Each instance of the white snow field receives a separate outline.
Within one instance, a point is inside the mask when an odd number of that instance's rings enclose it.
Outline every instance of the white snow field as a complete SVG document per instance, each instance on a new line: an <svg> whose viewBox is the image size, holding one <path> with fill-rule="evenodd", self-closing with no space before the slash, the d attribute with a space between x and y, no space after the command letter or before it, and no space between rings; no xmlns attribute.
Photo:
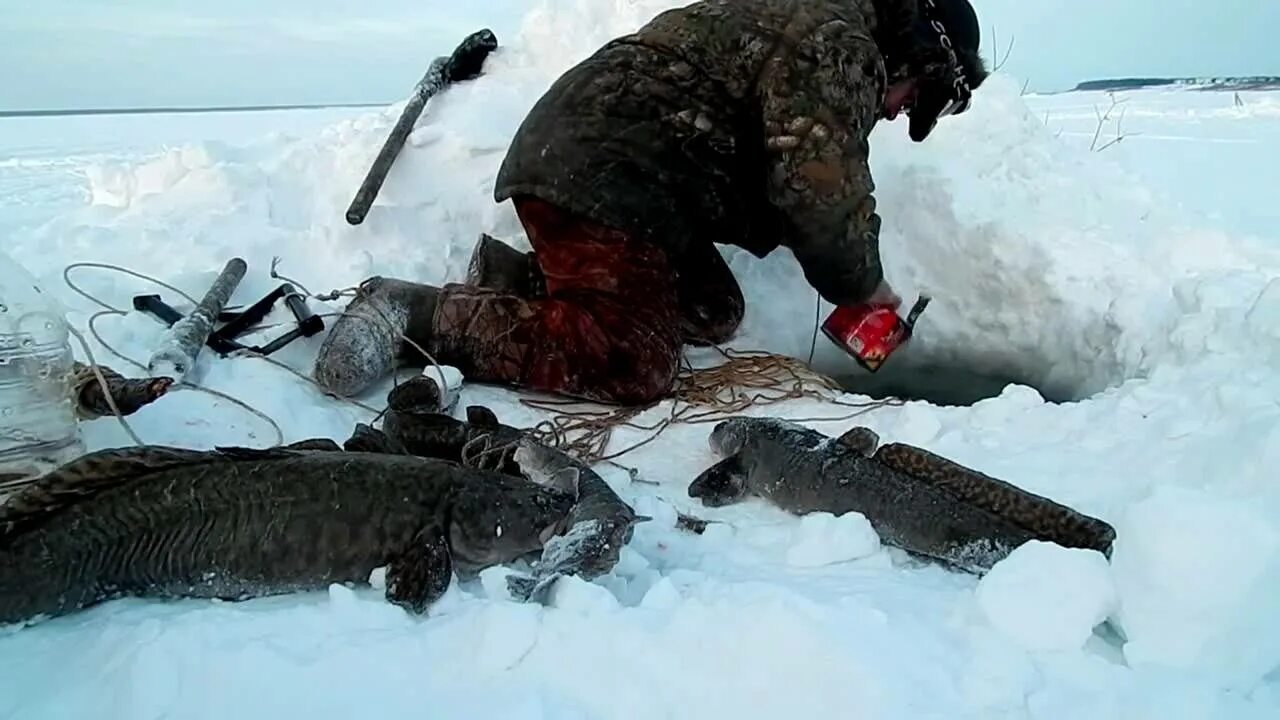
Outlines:
<svg viewBox="0 0 1280 720"><path fill-rule="evenodd" d="M1119 532L1113 559L1049 546L1025 546L983 580L912 561L877 540L859 516L794 518L756 501L711 511L689 500L686 484L713 461L705 425L682 425L623 458L648 484L604 464L602 475L653 522L642 524L613 574L593 582L562 581L546 607L506 599L499 570L450 591L426 619L411 617L367 587L236 602L122 600L0 635L0 717L5 718L626 718L1280 718L1280 373L1280 247L1274 158L1280 157L1280 95L1183 91L1126 92L1125 141L1100 153L1088 151L1103 93L1022 98L1016 79L995 76L983 87L971 112L943 122L925 145L910 144L903 122L877 128L872 153L888 278L909 301L920 291L935 298L891 370L906 384L938 368L1011 382L972 406L911 402L850 420L807 423L832 435L864 423L886 440L914 443L1113 523ZM233 254L251 267L235 301L253 301L275 285L266 273L272 256L314 292L353 285L373 272L432 282L461 278L473 242L482 230L524 245L512 211L491 201L492 180L521 117L557 74L609 38L635 28L671 0L557 0L537 3L488 63L486 76L432 101L364 225L348 227L343 212L400 109L0 120L0 215L7 249L64 300L78 329L97 308L67 290L60 273L72 261L116 262L199 293ZM281 423L287 441L320 436L342 440L369 412L325 398L298 377L259 361L204 354L193 379L246 400ZM725 248L750 304L736 347L808 355L815 298L786 250L762 261ZM276 437L262 420L206 395L180 391L137 413L132 424L148 443L269 446ZM96 323L105 339L124 353L143 359L162 328L136 312ZM461 403L488 403L505 422L525 426L543 417L505 389L467 385ZM72 278L117 307L154 286L90 267ZM808 418L841 416L844 408L796 400L756 412ZM104 419L84 425L92 449L128 444L118 424ZM817 363L823 371L856 377L850 362L819 338ZM321 338L294 344L276 356L306 373ZM717 521L700 537L673 528L677 509ZM379 407L390 381L362 399ZM620 429L614 448L645 437ZM98 359L130 372L98 345Z"/></svg>

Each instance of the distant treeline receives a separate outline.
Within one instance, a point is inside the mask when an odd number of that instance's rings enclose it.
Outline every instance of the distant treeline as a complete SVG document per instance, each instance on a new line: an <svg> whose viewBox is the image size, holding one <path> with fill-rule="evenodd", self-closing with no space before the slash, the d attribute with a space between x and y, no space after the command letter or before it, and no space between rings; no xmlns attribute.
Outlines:
<svg viewBox="0 0 1280 720"><path fill-rule="evenodd" d="M1081 82L1075 87L1076 91L1130 90L1164 86L1180 86L1195 89L1222 90L1245 90L1280 89L1280 76L1253 76L1249 77L1209 77L1187 78L1120 78L1096 80Z"/></svg>

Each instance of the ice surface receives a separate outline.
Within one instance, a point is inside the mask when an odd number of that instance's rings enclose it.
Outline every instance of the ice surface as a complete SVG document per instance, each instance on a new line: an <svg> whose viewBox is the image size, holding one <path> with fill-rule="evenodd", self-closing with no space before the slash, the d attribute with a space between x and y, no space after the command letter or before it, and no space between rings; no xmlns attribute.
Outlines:
<svg viewBox="0 0 1280 720"><path fill-rule="evenodd" d="M943 121L925 145L908 143L903 122L876 129L872 155L888 277L903 296L933 295L913 340L884 371L910 376L948 366L1007 381L973 407L893 406L847 420L807 422L829 435L864 424L888 442L909 441L1115 524L1119 535L1110 572L1118 595L1113 619L1082 644L1046 653L1024 647L1043 627L1011 633L992 626L1085 609L1065 596L1041 607L1034 600L1059 577L995 595L1008 603L990 619L977 607L978 582L884 549L854 562L789 563L807 523L759 503L709 510L687 499L686 484L712 461L705 425L681 425L623 458L646 483L601 465L605 479L647 516L612 575L560 584L548 607L514 604L505 595L505 568L454 585L426 619L409 617L374 588L355 588L237 603L121 601L0 637L0 718L346 718L370 714L485 717L1272 718L1280 716L1280 632L1277 628L1280 434L1279 319L1275 157L1280 147L1280 103L1267 93L1242 93L1243 109L1219 92L1129 92L1125 129L1138 134L1101 153L1089 153L1093 106L1109 102L1101 93L1022 98L1017 79L997 76L981 89L971 112ZM252 302L274 288L269 261L316 292L349 287L375 272L429 282L460 279L480 231L526 245L509 205L491 202L492 183L507 143L527 110L555 76L602 41L635 28L671 0L554 0L532 5L519 35L503 37L481 80L457 86L432 102L363 225L349 227L342 215L400 109L0 121L0 214L7 250L62 296L78 329L98 307L63 289L61 271L71 261L111 261L157 275L198 297L232 254L251 268L232 302ZM205 352L191 379L246 400L281 423L287 442L315 436L343 440L373 413L325 397L291 373L254 359L223 360ZM785 250L761 260L724 248L749 303L737 346L808 356L815 296ZM199 447L274 442L270 426L225 401L183 389L141 410L131 424L149 442ZM152 318L132 313L94 323L113 348L145 360L163 332ZM465 385L459 405L486 403L506 422L526 426L547 417L502 389ZM82 267L72 279L119 308L137 293L164 292L133 278ZM837 418L848 410L806 400L751 412ZM273 357L306 373L322 337L297 341ZM118 425L103 419L84 426L94 449L128 442ZM814 533L809 550L849 556L858 536ZM827 371L854 374L850 361L819 338L817 363ZM702 536L675 529L677 511L714 521ZM389 380L360 399L381 408ZM648 435L621 427L616 449ZM1094 614L1068 617L1074 639ZM635 419L647 425L670 410L661 406ZM97 344L99 358L131 370Z"/></svg>
<svg viewBox="0 0 1280 720"><path fill-rule="evenodd" d="M1031 541L1019 547L998 563L981 579L976 590L976 599L989 622L1012 640L1029 650L1079 650L1097 626L1115 612L1117 601L1116 591L1107 559L1096 551L1062 547L1049 542Z"/></svg>

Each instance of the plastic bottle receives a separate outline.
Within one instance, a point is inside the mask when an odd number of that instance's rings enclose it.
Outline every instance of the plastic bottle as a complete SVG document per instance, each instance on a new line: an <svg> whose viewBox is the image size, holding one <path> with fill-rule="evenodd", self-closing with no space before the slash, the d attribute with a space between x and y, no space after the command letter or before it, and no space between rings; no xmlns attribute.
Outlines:
<svg viewBox="0 0 1280 720"><path fill-rule="evenodd" d="M63 309L57 301L43 291L28 271L7 255L0 251L0 485L36 475L84 454L84 447L70 391L70 381L74 361Z"/></svg>

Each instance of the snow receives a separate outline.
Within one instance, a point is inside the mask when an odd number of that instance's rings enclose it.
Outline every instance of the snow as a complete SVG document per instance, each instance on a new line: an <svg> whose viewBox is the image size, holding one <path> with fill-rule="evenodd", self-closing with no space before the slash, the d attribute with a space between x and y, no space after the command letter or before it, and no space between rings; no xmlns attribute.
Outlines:
<svg viewBox="0 0 1280 720"><path fill-rule="evenodd" d="M988 621L1016 643L1030 650L1078 650L1085 644L1097 626L1115 612L1117 601L1116 591L1106 557L1095 551L1062 547L1049 542L1031 541L1017 548L982 577L977 586L976 599Z"/></svg>
<svg viewBox="0 0 1280 720"><path fill-rule="evenodd" d="M1113 563L1124 600L1117 617L1131 640L1125 647L1126 660L1135 667L1159 664L1224 674L1223 682L1233 678L1255 682L1275 669L1280 652L1280 620L1259 606L1280 587L1280 532L1264 510L1247 501L1184 488L1163 488L1127 510L1120 524ZM1182 628L1178 633L1164 632L1170 625Z"/></svg>
<svg viewBox="0 0 1280 720"><path fill-rule="evenodd" d="M804 516L796 523L791 545L787 552L786 559L789 564L799 567L814 567L861 559L877 552L880 548L880 538L864 515L854 512L846 513L840 516L824 512L816 512Z"/></svg>
<svg viewBox="0 0 1280 720"><path fill-rule="evenodd" d="M856 716L870 718L1268 718L1280 715L1280 632L1272 605L1280 592L1280 376L1280 241L1273 190L1280 131L1280 96L1174 90L1126 92L1125 140L1099 153L1088 151L1104 93L1022 97L1016 79L995 76L967 114L945 120L923 146L908 142L902 122L876 128L872 154L888 279L908 302L923 290L934 298L910 343L875 379L990 383L990 392L972 407L913 401L842 420L805 422L833 436L856 424L943 455L1113 523L1119 535L1109 571L1116 602L1109 606L1101 567L1029 547L984 581L916 561L889 547L875 548L856 517L795 519L757 500L710 511L686 497L687 483L713 462L705 425L680 425L622 459L644 483L609 465L598 469L645 516L613 574L558 582L547 607L510 601L502 568L452 587L426 618L412 618L367 587L230 603L121 601L0 636L0 718L347 718L376 706L383 714L531 718ZM474 240L484 231L527 247L509 205L491 202L492 180L519 120L553 78L604 40L636 27L670 0L560 0L536 3L476 80L433 100L363 225L348 227L342 215L402 105L382 109L0 120L0 214L7 250L65 302L78 329L100 308L67 290L60 274L71 261L110 261L160 277L199 297L230 256L245 257L250 269L233 302L252 302L274 288L269 261L316 292L352 286L373 272L430 282L461 279ZM204 352L191 379L249 402L281 424L286 442L320 436L343 440L373 413L324 397L295 375L255 359L223 360ZM737 347L808 356L815 296L785 250L761 260L724 248L749 304ZM275 442L266 422L225 401L184 389L137 413L132 425L149 442L197 447ZM105 341L136 359L146 359L164 328L132 312L94 322ZM118 308L137 293L165 292L133 277L79 267L71 279ZM459 406L483 402L507 422L526 426L547 417L504 389L464 385ZM848 410L804 399L750 412L802 418L838 417ZM821 338L815 364L854 383L870 380ZM306 373L322 338L298 341L273 357ZM129 442L113 420L83 426L91 449ZM714 521L701 536L675 529L677 511ZM618 449L647 435L624 427L614 438ZM360 399L380 408L390 381ZM660 406L635 421L644 425L670 410ZM103 361L131 370L95 343Z"/></svg>

